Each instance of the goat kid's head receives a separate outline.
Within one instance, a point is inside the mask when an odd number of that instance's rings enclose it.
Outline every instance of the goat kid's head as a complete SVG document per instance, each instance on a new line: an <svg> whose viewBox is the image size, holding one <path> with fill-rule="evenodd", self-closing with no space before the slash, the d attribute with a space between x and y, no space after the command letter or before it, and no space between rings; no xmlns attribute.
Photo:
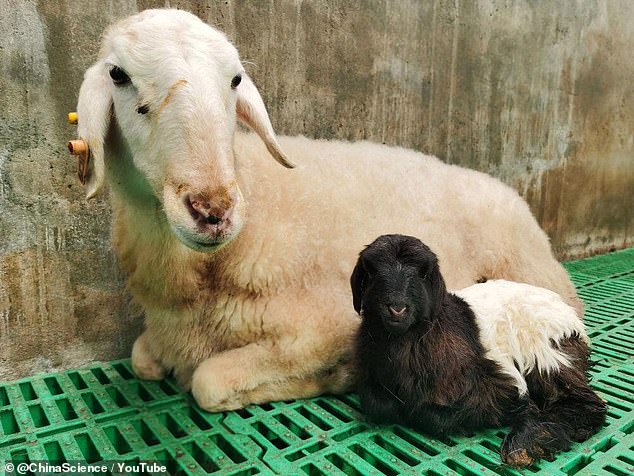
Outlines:
<svg viewBox="0 0 634 476"><path fill-rule="evenodd" d="M417 324L431 322L439 309L446 290L444 281L440 272L437 257L428 247L415 237L400 235L382 235L364 249L360 254L350 280L352 291L354 308L365 320L369 320L378 325L382 324L390 334L401 335Z"/></svg>
<svg viewBox="0 0 634 476"><path fill-rule="evenodd" d="M148 10L121 21L108 29L104 37L98 61L86 71L78 100L79 137L87 141L91 151L91 167L87 193L89 198L95 195L103 184L107 169L114 179L113 185L129 195L129 199L153 203L164 211L171 228L179 240L191 248L201 251L212 251L237 236L244 221L245 206L234 168L233 141L237 118L256 131L273 157L285 167L292 167L279 147L266 110L258 91L243 69L237 51L222 33L207 25L191 13L175 10Z"/></svg>

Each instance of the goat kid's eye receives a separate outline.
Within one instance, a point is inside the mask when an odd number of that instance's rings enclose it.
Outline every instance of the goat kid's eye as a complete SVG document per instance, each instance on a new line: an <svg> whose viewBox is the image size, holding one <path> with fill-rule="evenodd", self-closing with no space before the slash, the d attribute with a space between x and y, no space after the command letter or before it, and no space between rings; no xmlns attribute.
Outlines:
<svg viewBox="0 0 634 476"><path fill-rule="evenodd" d="M109 74L115 85L124 85L130 82L130 78L120 67L114 66L109 70Z"/></svg>
<svg viewBox="0 0 634 476"><path fill-rule="evenodd" d="M239 75L234 76L231 82L231 88L234 89L241 83L242 78L241 74L237 74Z"/></svg>

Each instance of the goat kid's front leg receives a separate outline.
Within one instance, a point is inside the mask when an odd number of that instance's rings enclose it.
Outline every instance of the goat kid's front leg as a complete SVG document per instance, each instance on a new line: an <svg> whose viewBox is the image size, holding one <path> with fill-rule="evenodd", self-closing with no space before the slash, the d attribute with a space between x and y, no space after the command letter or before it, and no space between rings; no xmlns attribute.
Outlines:
<svg viewBox="0 0 634 476"><path fill-rule="evenodd" d="M367 416L369 420L375 423L383 423L388 424L403 423L401 415L406 404L396 393L383 384L371 377L362 377L363 381L359 386L358 391L363 411Z"/></svg>
<svg viewBox="0 0 634 476"><path fill-rule="evenodd" d="M529 466L543 458L552 462L556 453L570 449L571 441L563 425L548 418L528 397L520 401L520 408L515 412L510 421L511 431L506 435L501 448L501 457L504 463L517 467Z"/></svg>

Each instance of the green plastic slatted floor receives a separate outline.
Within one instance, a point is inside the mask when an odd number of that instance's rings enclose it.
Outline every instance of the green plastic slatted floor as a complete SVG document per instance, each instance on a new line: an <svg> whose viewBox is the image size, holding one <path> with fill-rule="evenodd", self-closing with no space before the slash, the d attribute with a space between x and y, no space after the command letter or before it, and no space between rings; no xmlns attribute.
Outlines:
<svg viewBox="0 0 634 476"><path fill-rule="evenodd" d="M585 319L593 344L593 356L598 362L593 371L593 386L609 404L608 421L604 429L585 443L576 445L553 462L545 462L521 472L501 465L498 452L504 431L487 431L473 436L437 441L400 427L379 427L366 424L360 412L358 399L353 395L263 405L223 414L211 414L201 411L172 381L152 382L139 381L133 375L127 360L57 374L41 375L0 386L0 473L5 461L22 462L48 461L54 463L84 461L94 465L115 461L158 461L167 467L169 474L270 475L391 475L404 474L511 475L515 474L625 476L634 474L634 248L565 264L587 306Z"/></svg>

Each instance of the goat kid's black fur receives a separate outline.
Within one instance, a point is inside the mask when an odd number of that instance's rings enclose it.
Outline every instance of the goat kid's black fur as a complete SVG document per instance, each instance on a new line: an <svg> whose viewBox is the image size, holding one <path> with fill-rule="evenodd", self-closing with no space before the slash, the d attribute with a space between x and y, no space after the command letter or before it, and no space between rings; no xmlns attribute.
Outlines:
<svg viewBox="0 0 634 476"><path fill-rule="evenodd" d="M511 430L504 440L501 451L502 461L515 466L529 465L541 458L552 459L556 452L568 449L572 441L583 441L600 429L605 420L605 403L589 388L587 374L589 349L577 335L557 343L577 365L544 375L536 371L525 376L529 389L529 395L521 397L512 379L501 371L497 363L485 357L474 313L464 300L447 292L436 255L417 238L400 235L383 235L362 251L351 278L354 308L362 317L356 348L360 375L358 389L363 410L376 423L396 423L410 426L425 433L439 437L467 432L486 427L510 426Z"/></svg>

